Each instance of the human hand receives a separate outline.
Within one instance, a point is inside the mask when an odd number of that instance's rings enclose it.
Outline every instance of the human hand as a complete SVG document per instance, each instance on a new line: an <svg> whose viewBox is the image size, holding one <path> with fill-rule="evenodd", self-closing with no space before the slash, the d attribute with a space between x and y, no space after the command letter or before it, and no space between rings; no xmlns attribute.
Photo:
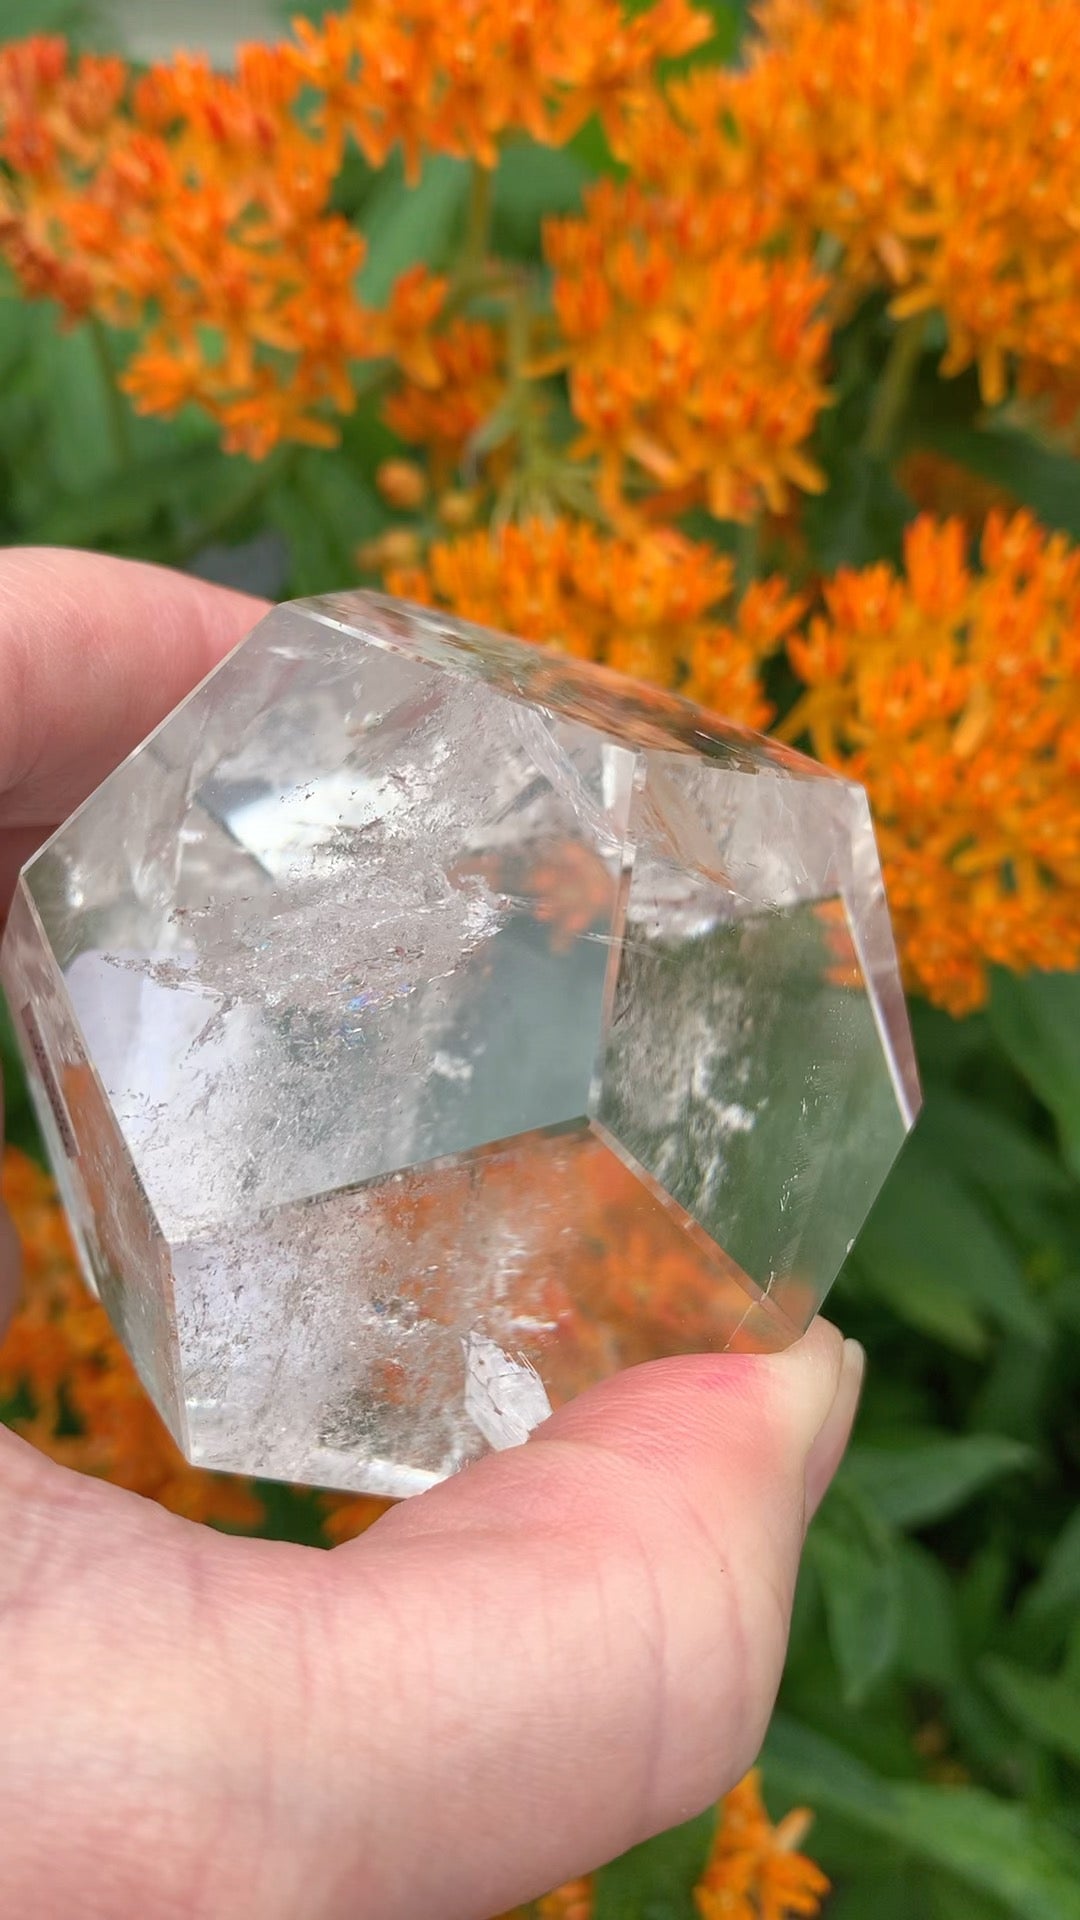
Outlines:
<svg viewBox="0 0 1080 1920"><path fill-rule="evenodd" d="M821 1321L783 1356L698 1356L654 1362L600 1385L554 1415L528 1441L389 1511L362 1539L328 1553L212 1533L126 1492L59 1468L0 1428L0 1913L40 1920L394 1920L480 1920L594 1866L715 1801L754 1761L779 1682L803 1531L842 1457L858 1398L862 1352ZM40 549L0 554L0 913L22 858L259 617L260 603L149 567ZM0 1327L15 1290L12 1233L0 1223Z"/></svg>

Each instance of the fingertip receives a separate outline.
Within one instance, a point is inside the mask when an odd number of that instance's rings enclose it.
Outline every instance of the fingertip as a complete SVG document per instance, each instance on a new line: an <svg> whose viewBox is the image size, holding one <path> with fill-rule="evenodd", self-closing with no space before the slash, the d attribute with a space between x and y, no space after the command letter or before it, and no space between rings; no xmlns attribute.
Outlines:
<svg viewBox="0 0 1080 1920"><path fill-rule="evenodd" d="M836 1391L825 1418L812 1443L807 1459L805 1473L807 1523L813 1517L838 1469L850 1439L861 1395L866 1365L866 1352L855 1339L844 1339L842 1349L840 1372Z"/></svg>
<svg viewBox="0 0 1080 1920"><path fill-rule="evenodd" d="M754 1362L770 1381L779 1412L790 1425L792 1447L806 1456L832 1407L840 1384L844 1355L844 1337L833 1323L818 1315L800 1339L781 1351L755 1357Z"/></svg>

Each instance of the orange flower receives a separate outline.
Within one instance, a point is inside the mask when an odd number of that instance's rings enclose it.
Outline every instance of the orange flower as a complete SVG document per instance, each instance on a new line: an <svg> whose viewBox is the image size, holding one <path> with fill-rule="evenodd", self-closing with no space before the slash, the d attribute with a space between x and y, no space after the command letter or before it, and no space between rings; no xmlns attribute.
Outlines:
<svg viewBox="0 0 1080 1920"><path fill-rule="evenodd" d="M378 323L377 342L380 350L394 359L410 381L422 388L438 388L446 383L447 373L429 333L444 306L449 284L444 277L433 275L421 264L408 269L399 276L391 292L388 308Z"/></svg>
<svg viewBox="0 0 1080 1920"><path fill-rule="evenodd" d="M744 71L672 90L685 139L668 142L677 179L687 171L687 144L702 141L705 166L718 163L748 180L771 228L807 245L826 235L840 251L839 280L853 298L878 285L891 290L897 318L936 309L948 329L947 374L975 363L987 403L1003 399L1015 364L1073 373L1080 367L1080 235L1074 215L1080 186L1080 123L1075 112L1075 77L1080 51L1080 14L1057 0L996 0L982 8L963 0L776 0L761 13L762 34ZM665 116L654 108L646 148L655 173L665 178Z"/></svg>
<svg viewBox="0 0 1080 1920"><path fill-rule="evenodd" d="M386 1511L393 1502L373 1496L325 1494L320 1496L320 1503L324 1516L322 1527L323 1534L331 1545L337 1545L358 1537Z"/></svg>
<svg viewBox="0 0 1080 1920"><path fill-rule="evenodd" d="M113 324L145 332L124 382L138 409L168 413L193 400L223 422L227 444L258 454L285 437L327 445L337 436L329 415L352 407L352 362L374 350L368 320L354 292L364 242L327 206L341 151L303 124L299 75L290 48L242 48L235 76L216 75L204 61L181 56L134 83L120 61L71 60L61 40L39 40L0 49L0 148L13 172L0 189L0 244L28 292L53 294L75 318L92 311Z"/></svg>
<svg viewBox="0 0 1080 1920"><path fill-rule="evenodd" d="M502 342L498 331L487 322L455 318L444 331L431 339L423 384L408 379L387 399L383 411L387 424L406 443L427 448L436 491L449 480L461 460L470 440L494 409L504 391Z"/></svg>
<svg viewBox="0 0 1080 1920"><path fill-rule="evenodd" d="M585 1877L567 1883L540 1899L537 1909L538 1920L591 1920L594 1904L594 1886L591 1878Z"/></svg>
<svg viewBox="0 0 1080 1920"><path fill-rule="evenodd" d="M742 199L734 208L724 196L662 195L605 180L588 193L584 217L546 223L544 252L555 272L554 302L563 337L573 410L585 431L573 452L599 461L601 501L615 518L644 487L682 507L700 498L720 518L749 518L762 502L775 512L785 507L791 488L819 491L823 480L803 449L827 396L821 375L828 334L817 312L827 287L805 256L769 259L758 249L767 232Z"/></svg>
<svg viewBox="0 0 1080 1920"><path fill-rule="evenodd" d="M669 686L685 686L691 694L744 724L762 726L770 716L755 669L798 617L799 605L776 581L752 587L731 621L717 612L731 595L731 564L714 550L667 528L650 529L634 540L605 534L588 523L561 517L477 532L431 546L425 567L390 571L387 588L407 598L441 605L477 623L504 630Z"/></svg>
<svg viewBox="0 0 1080 1920"><path fill-rule="evenodd" d="M793 1920L794 1916L816 1916L830 1884L816 1864L797 1850L811 1822L810 1813L796 1809L773 1827L760 1797L760 1774L755 1769L724 1799L710 1860L695 1891L695 1902L702 1920Z"/></svg>
<svg viewBox="0 0 1080 1920"><path fill-rule="evenodd" d="M995 511L987 519L978 574L967 565L963 523L922 517L907 531L905 580L884 565L840 573L826 589L826 611L789 642L790 658L807 690L780 732L787 738L806 732L818 756L866 784L872 800L896 928L910 982L940 1004L960 1014L985 1000L988 966L1073 968L1080 960L1080 553L1021 513L1009 519Z"/></svg>
<svg viewBox="0 0 1080 1920"><path fill-rule="evenodd" d="M324 96L318 122L332 135L347 127L372 165L381 166L395 147L403 149L407 178L417 179L424 153L444 152L494 167L500 137L517 129L545 142L565 141L595 111L615 143L654 87L657 62L684 54L709 36L708 18L681 0L659 0L627 19L618 0L590 0L573 7L564 0L475 0L450 9L432 0L356 0L345 16L330 15L322 29L298 26L297 71Z"/></svg>

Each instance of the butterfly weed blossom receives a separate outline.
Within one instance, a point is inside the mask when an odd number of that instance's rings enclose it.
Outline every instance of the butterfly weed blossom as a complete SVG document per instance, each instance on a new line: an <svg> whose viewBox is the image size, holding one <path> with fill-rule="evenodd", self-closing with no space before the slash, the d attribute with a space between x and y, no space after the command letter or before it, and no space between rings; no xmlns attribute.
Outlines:
<svg viewBox="0 0 1080 1920"><path fill-rule="evenodd" d="M837 283L848 301L876 287L887 289L896 318L939 313L948 336L942 369L949 375L975 365L986 403L1003 400L1014 371L1038 383L1057 382L1080 369L1080 237L1074 212L1080 183L1080 122L1075 111L1075 77L1080 51L1080 14L1059 0L995 0L981 9L964 0L773 0L759 12L760 33L744 72L680 98L687 126L713 144L726 137L736 166L752 179L774 226L810 246L827 237L838 250Z"/></svg>
<svg viewBox="0 0 1080 1920"><path fill-rule="evenodd" d="M762 727L773 717L757 668L799 618L802 604L777 581L756 583L732 611L733 572L730 561L705 542L694 542L671 527L650 528L637 538L609 534L589 522L558 516L504 527L494 537L485 529L432 544L424 566L390 571L386 584L402 597L437 603L479 624L504 629L645 679L680 688L744 724Z"/></svg>
<svg viewBox="0 0 1080 1920"><path fill-rule="evenodd" d="M545 236L573 411L583 430L575 452L598 460L600 499L616 518L624 496L646 488L662 504L666 497L681 509L702 500L717 519L749 519L761 504L781 511L793 487L818 492L824 479L803 448L828 395L823 376L828 333L819 311L827 284L806 255L769 259L760 248L768 230L723 196L651 192L636 184L601 183L589 193L583 218L548 221Z"/></svg>
<svg viewBox="0 0 1080 1920"><path fill-rule="evenodd" d="M1080 967L1080 552L1021 512L1010 517L994 510L982 535L980 568L969 565L964 523L920 517L906 534L904 575L885 564L841 570L825 590L825 610L788 641L789 658L806 689L781 729L788 737L806 736L817 756L865 783L872 799L893 912L911 983L954 1013L970 1011L986 998L988 964L1017 968Z"/></svg>

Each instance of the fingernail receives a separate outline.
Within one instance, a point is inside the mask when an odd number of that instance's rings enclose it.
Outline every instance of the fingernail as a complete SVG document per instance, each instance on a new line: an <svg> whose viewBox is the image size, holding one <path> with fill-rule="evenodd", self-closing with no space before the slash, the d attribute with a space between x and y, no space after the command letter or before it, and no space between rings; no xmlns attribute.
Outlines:
<svg viewBox="0 0 1080 1920"><path fill-rule="evenodd" d="M865 1372L866 1354L860 1342L845 1338L840 1373L836 1393L825 1419L811 1446L805 1468L806 1512L807 1523L813 1517L836 1472L848 1443L858 1406Z"/></svg>

